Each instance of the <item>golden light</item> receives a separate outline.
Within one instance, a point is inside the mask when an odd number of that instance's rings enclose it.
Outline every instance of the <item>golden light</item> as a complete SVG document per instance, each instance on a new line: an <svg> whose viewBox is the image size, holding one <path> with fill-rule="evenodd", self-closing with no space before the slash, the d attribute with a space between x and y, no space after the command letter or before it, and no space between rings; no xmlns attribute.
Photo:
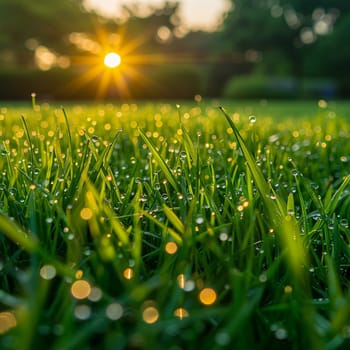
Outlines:
<svg viewBox="0 0 350 350"><path fill-rule="evenodd" d="M185 285L185 275L183 274L181 274L177 276L177 280L178 284L181 289L184 289Z"/></svg>
<svg viewBox="0 0 350 350"><path fill-rule="evenodd" d="M15 316L12 312L8 311L6 311L0 313L0 335L4 334L11 329L17 326L17 321Z"/></svg>
<svg viewBox="0 0 350 350"><path fill-rule="evenodd" d="M126 268L123 272L124 279L125 277L126 279L131 280L133 277L133 269L131 268Z"/></svg>
<svg viewBox="0 0 350 350"><path fill-rule="evenodd" d="M208 306L214 304L217 298L217 295L215 291L211 288L205 288L203 289L202 289L199 295L200 302L205 305Z"/></svg>
<svg viewBox="0 0 350 350"><path fill-rule="evenodd" d="M144 308L142 316L144 321L149 324L153 324L153 323L157 322L157 321L159 317L159 312L156 307L152 306L151 306Z"/></svg>
<svg viewBox="0 0 350 350"><path fill-rule="evenodd" d="M109 52L111 53L106 54L104 58L104 64L109 68L114 68L118 67L121 63L121 59L120 55L114 52Z"/></svg>
<svg viewBox="0 0 350 350"><path fill-rule="evenodd" d="M110 97L130 98L132 94L131 87L136 84L138 89L163 89L157 83L145 75L142 67L150 65L159 65L171 61L177 62L178 58L177 56L165 58L162 54L147 54L141 53L141 46L147 42L148 37L144 35L132 38L129 38L122 29L119 33L111 33L103 28L98 28L95 34L88 36L82 33L71 33L69 41L84 54L70 57L71 63L71 67L79 69L81 73L75 78L70 81L67 86L62 87L62 91L71 91L73 95L79 94L79 90L90 92L94 90L96 99L102 99ZM87 214L88 218L82 217L85 220L89 220L89 211L85 211L81 214Z"/></svg>
<svg viewBox="0 0 350 350"><path fill-rule="evenodd" d="M178 249L178 248L177 244L174 242L168 242L165 247L165 251L170 255L172 255L176 253Z"/></svg>
<svg viewBox="0 0 350 350"><path fill-rule="evenodd" d="M93 217L93 213L91 209L89 208L83 208L80 212L80 216L83 220L87 221L89 220Z"/></svg>
<svg viewBox="0 0 350 350"><path fill-rule="evenodd" d="M180 319L181 320L186 317L189 317L189 315L188 311L184 308L180 307L181 308L177 308L174 312L174 316Z"/></svg>
<svg viewBox="0 0 350 350"><path fill-rule="evenodd" d="M78 280L73 283L71 287L71 293L75 299L81 300L89 297L89 296L91 292L91 288L90 283L84 280Z"/></svg>

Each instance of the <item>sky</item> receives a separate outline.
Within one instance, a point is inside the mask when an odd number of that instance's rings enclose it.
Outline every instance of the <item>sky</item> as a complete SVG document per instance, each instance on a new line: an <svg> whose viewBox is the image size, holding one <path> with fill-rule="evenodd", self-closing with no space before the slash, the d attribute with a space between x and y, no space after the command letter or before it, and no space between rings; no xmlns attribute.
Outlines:
<svg viewBox="0 0 350 350"><path fill-rule="evenodd" d="M214 30L222 16L229 8L230 4L230 0L177 0L180 4L180 12L179 14L183 22L189 29L196 30ZM120 17L121 13L120 9L123 4L125 5L137 3L144 5L160 6L165 3L165 0L85 0L85 7L93 9L103 15Z"/></svg>

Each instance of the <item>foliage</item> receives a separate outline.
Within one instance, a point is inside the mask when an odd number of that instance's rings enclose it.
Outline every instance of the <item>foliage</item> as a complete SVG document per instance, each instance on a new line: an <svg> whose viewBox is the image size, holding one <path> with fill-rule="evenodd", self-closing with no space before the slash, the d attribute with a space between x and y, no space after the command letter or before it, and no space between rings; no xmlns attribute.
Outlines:
<svg viewBox="0 0 350 350"><path fill-rule="evenodd" d="M348 2L342 1L309 1L289 0L277 1L255 0L248 1L242 0L233 1L233 6L225 21L222 32L218 34L218 48L222 50L230 50L237 55L241 55L242 61L236 63L236 71L240 69L246 74L246 69L241 63L245 61L250 64L250 72L258 72L267 75L290 75L297 78L306 77L315 77L336 79L341 82L343 76L350 77L350 71L348 63L350 56L348 48L346 35L349 31L350 8ZM345 49L339 52L339 48Z"/></svg>
<svg viewBox="0 0 350 350"><path fill-rule="evenodd" d="M199 346L205 349L234 348L241 349L345 349L349 347L349 262L350 253L349 206L350 200L348 167L350 148L349 104L321 101L313 103L256 103L227 105L223 111L206 102L188 103L181 107L169 104L133 103L98 105L69 105L64 109L45 103L39 105L33 95L32 109L25 105L2 105L0 109L1 156L0 161L0 304L0 345L2 349L21 350L46 347L52 349L136 349L193 348Z"/></svg>
<svg viewBox="0 0 350 350"><path fill-rule="evenodd" d="M334 98L337 94L337 85L331 80L315 78L302 79L298 80L290 77L276 76L275 77L258 74L252 74L248 75L241 75L230 79L224 89L223 96L229 98L270 98L281 99L304 98L308 99L321 98Z"/></svg>
<svg viewBox="0 0 350 350"><path fill-rule="evenodd" d="M14 60L18 64L26 64L32 54L26 46L27 39L35 39L40 44L56 50L62 54L67 53L67 48L68 34L72 32L93 32L97 17L87 13L83 14L78 1L72 0L51 0L49 6L46 0L38 0L34 2L30 2L23 0L1 0L0 5L0 50L9 50L13 54Z"/></svg>
<svg viewBox="0 0 350 350"><path fill-rule="evenodd" d="M279 99L294 98L298 96L298 84L296 80L292 78L270 77L268 78L261 75L249 75L247 76L241 76L235 77L228 81L224 91L223 96L229 98L275 98Z"/></svg>

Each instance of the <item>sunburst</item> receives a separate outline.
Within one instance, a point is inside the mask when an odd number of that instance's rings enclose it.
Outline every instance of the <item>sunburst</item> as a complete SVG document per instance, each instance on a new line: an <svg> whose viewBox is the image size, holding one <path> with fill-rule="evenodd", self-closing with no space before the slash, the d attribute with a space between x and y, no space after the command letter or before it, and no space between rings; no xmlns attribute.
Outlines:
<svg viewBox="0 0 350 350"><path fill-rule="evenodd" d="M140 65L146 65L153 61L152 57L138 53L139 49L147 39L147 37L139 37L127 42L122 33L112 34L100 29L97 33L92 52L88 52L84 55L71 57L72 65L76 70L81 72L80 75L63 88L67 91L75 95L79 95L79 90L81 90L90 84L96 84L95 88L95 95L96 99L103 99L108 96L114 96L124 98L132 97L130 90L130 82L136 83L140 88L148 88L152 87L153 82L143 74L139 68Z"/></svg>
<svg viewBox="0 0 350 350"><path fill-rule="evenodd" d="M114 52L108 52L104 57L104 62L105 66L112 69L117 67L120 66L121 62L121 57L118 53Z"/></svg>

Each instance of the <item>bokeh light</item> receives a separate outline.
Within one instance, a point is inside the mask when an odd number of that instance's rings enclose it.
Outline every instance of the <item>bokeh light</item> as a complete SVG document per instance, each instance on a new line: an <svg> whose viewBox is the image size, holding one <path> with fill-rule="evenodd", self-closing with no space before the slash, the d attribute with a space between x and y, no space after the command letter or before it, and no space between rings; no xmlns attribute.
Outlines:
<svg viewBox="0 0 350 350"><path fill-rule="evenodd" d="M176 253L178 249L178 247L176 243L174 242L168 242L165 247L165 251L170 255L172 255Z"/></svg>
<svg viewBox="0 0 350 350"><path fill-rule="evenodd" d="M129 280L131 280L133 278L134 272L132 268L126 268L123 272L124 279L125 278Z"/></svg>
<svg viewBox="0 0 350 350"><path fill-rule="evenodd" d="M17 326L17 321L15 316L12 312L6 311L0 313L0 335L5 333L7 332L11 329Z"/></svg>
<svg viewBox="0 0 350 350"><path fill-rule="evenodd" d="M214 289L210 288L205 288L203 289L202 289L199 295L199 299L202 304L208 306L214 304L217 298L217 295Z"/></svg>
<svg viewBox="0 0 350 350"><path fill-rule="evenodd" d="M142 314L143 319L146 323L151 324L156 323L159 318L159 312L157 308L153 305L148 305L150 306L145 307Z"/></svg>
<svg viewBox="0 0 350 350"><path fill-rule="evenodd" d="M180 307L181 308L178 308L174 311L174 315L178 318L182 320L183 318L188 317L189 317L189 315L188 311L184 308Z"/></svg>
<svg viewBox="0 0 350 350"><path fill-rule="evenodd" d="M123 315L124 311L122 306L118 303L112 303L108 305L106 309L106 316L111 320L116 320L120 319Z"/></svg>
<svg viewBox="0 0 350 350"><path fill-rule="evenodd" d="M89 208L83 208L80 212L80 216L82 219L87 221L91 219L93 215L93 213L91 209Z"/></svg>
<svg viewBox="0 0 350 350"><path fill-rule="evenodd" d="M90 318L91 314L91 307L87 305L79 305L75 307L74 312L75 317L80 320L86 320Z"/></svg>
<svg viewBox="0 0 350 350"><path fill-rule="evenodd" d="M73 283L71 287L71 294L72 294L74 298L81 300L89 297L89 296L91 292L91 288L90 283L85 280L78 280Z"/></svg>
<svg viewBox="0 0 350 350"><path fill-rule="evenodd" d="M40 270L40 275L43 279L48 280L49 280L53 279L56 275L56 270L54 266L50 265L44 265Z"/></svg>

